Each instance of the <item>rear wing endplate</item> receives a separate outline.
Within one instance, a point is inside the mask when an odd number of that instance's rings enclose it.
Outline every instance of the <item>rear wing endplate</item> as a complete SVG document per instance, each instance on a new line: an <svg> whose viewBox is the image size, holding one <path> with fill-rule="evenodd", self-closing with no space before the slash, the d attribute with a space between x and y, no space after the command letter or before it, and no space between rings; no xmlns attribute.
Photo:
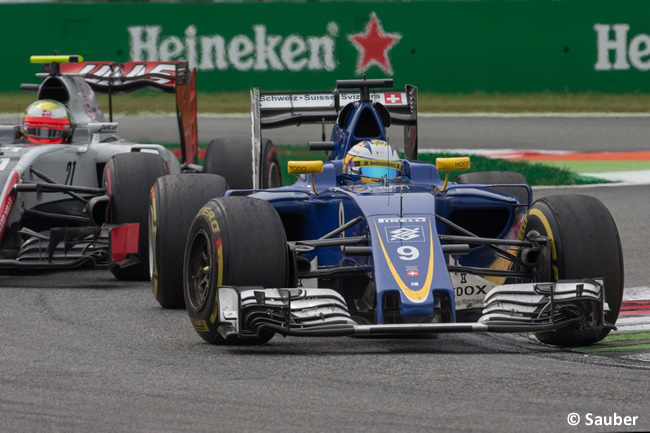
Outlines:
<svg viewBox="0 0 650 433"><path fill-rule="evenodd" d="M348 104L361 100L361 91L341 92L338 88L332 91L312 92L278 92L262 93L256 88L252 88L251 95L252 143L254 188L260 187L262 130L290 126L298 126L305 124L335 123L342 108ZM407 84L403 90L393 90L369 92L370 101L380 103L386 107L390 115L391 125L404 125L404 151L406 159L413 160L417 159L418 142L417 137L417 87Z"/></svg>

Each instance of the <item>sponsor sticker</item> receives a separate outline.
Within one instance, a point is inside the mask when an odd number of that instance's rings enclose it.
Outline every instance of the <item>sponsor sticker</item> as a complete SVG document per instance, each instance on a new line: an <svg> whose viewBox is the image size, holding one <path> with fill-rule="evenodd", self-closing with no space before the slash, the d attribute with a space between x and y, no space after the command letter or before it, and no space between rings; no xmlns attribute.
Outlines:
<svg viewBox="0 0 650 433"><path fill-rule="evenodd" d="M425 240L423 226L417 225L418 226L411 225L413 226L389 226L385 227L386 235L389 242L401 242L405 241L412 242L424 242Z"/></svg>
<svg viewBox="0 0 650 433"><path fill-rule="evenodd" d="M331 93L300 93L284 94L276 93L274 94L260 94L260 105L261 109L287 109L292 108L296 109L303 108L334 108L334 95ZM406 105L406 92L388 92L386 93L371 93L370 97L373 102L379 102L388 105ZM360 92L343 92L339 94L339 103L343 105L360 100Z"/></svg>
<svg viewBox="0 0 650 433"><path fill-rule="evenodd" d="M396 217L394 218L378 218L378 223L382 224L383 223L405 223L422 222L427 222L426 217Z"/></svg>
<svg viewBox="0 0 650 433"><path fill-rule="evenodd" d="M406 266L406 275L409 277L419 277L419 270L417 266Z"/></svg>
<svg viewBox="0 0 650 433"><path fill-rule="evenodd" d="M385 104L388 105L397 104L401 104L402 102L402 98L401 93L396 93L390 92L392 93L385 93L384 96Z"/></svg>
<svg viewBox="0 0 650 433"><path fill-rule="evenodd" d="M483 308L485 297L490 290L496 285L482 277L464 273L451 273L450 275L455 295L456 310L479 308Z"/></svg>

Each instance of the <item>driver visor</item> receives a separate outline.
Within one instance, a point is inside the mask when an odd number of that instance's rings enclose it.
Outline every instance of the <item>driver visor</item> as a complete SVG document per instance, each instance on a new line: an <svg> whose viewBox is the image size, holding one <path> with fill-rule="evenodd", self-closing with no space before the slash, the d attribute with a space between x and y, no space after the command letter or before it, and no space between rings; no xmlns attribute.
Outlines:
<svg viewBox="0 0 650 433"><path fill-rule="evenodd" d="M399 176L400 170L388 167L370 166L364 166L358 168L359 172L362 177L374 178L379 179L386 176L386 179L393 179Z"/></svg>
<svg viewBox="0 0 650 433"><path fill-rule="evenodd" d="M67 136L70 131L70 123L69 119L45 118L29 117L24 119L24 130L27 135L37 138L48 139L62 138Z"/></svg>

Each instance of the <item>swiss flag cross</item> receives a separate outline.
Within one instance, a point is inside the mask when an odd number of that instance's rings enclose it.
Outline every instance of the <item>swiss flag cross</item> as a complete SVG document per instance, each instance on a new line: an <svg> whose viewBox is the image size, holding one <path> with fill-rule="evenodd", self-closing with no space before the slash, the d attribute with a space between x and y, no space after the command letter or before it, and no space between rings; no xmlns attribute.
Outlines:
<svg viewBox="0 0 650 433"><path fill-rule="evenodd" d="M402 102L401 94L399 93L385 93L384 95L384 99L386 104L401 104Z"/></svg>
<svg viewBox="0 0 650 433"><path fill-rule="evenodd" d="M410 270L408 271L407 272L407 276L414 277L419 276L419 271L417 270Z"/></svg>

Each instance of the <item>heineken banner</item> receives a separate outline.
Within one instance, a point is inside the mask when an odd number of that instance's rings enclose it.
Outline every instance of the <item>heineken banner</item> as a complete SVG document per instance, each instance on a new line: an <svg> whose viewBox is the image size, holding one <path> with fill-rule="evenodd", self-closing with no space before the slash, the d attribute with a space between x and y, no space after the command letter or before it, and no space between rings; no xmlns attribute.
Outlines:
<svg viewBox="0 0 650 433"><path fill-rule="evenodd" d="M323 90L332 88L336 79L393 77L398 88L408 83L430 92L584 92L650 92L650 6L647 0L550 0L416 1L402 2L371 1L192 3L56 3L0 4L0 15L5 18L0 30L3 40L3 76L0 91L16 91L22 82L35 82L34 74L41 66L29 64L29 55L80 54L87 61L128 61L187 60L197 71L197 84L200 91L234 91L258 87L265 90Z"/></svg>

